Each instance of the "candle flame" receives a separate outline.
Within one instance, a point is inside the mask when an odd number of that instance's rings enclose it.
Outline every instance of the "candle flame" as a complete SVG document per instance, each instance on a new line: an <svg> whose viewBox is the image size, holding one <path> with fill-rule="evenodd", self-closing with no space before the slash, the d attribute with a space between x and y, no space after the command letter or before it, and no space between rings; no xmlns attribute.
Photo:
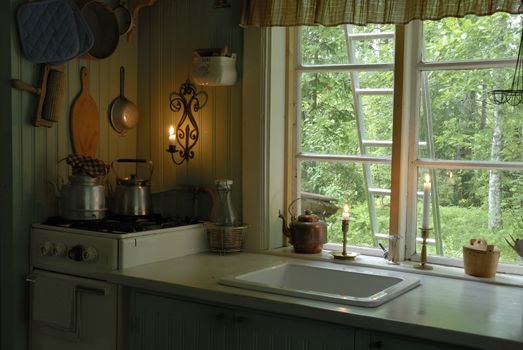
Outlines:
<svg viewBox="0 0 523 350"><path fill-rule="evenodd" d="M430 183L430 176L431 175L427 174L425 176L425 183Z"/></svg>
<svg viewBox="0 0 523 350"><path fill-rule="evenodd" d="M174 127L171 125L169 129L169 136L175 135L174 134Z"/></svg>

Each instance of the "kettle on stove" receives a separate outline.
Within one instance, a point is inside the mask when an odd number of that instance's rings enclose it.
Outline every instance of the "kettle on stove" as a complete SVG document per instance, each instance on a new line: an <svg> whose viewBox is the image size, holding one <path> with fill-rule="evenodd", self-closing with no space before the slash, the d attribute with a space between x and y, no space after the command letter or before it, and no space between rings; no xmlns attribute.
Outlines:
<svg viewBox="0 0 523 350"><path fill-rule="evenodd" d="M138 163L136 164L147 163L149 166L150 170L148 179L142 179L137 177L136 174L131 174L127 177L123 178L119 177L114 167L114 162L111 164L111 168L116 176L116 188L112 197L111 213L116 215L127 216L143 216L151 214L152 210L152 204L150 187L150 183L154 168L152 161L148 161L144 159L117 159L116 163Z"/></svg>

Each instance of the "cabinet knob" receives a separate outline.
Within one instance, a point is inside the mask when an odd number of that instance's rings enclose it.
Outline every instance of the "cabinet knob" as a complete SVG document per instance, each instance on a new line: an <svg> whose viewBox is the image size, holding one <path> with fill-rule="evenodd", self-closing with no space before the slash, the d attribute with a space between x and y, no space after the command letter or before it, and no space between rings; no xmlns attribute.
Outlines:
<svg viewBox="0 0 523 350"><path fill-rule="evenodd" d="M383 347L383 342L380 340L372 342L370 344L371 349L382 349Z"/></svg>

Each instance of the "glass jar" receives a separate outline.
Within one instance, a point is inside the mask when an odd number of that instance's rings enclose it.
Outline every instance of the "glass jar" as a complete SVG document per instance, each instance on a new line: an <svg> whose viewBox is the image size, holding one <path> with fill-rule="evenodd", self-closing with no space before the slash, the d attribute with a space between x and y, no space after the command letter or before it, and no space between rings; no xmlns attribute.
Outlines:
<svg viewBox="0 0 523 350"><path fill-rule="evenodd" d="M228 226L238 226L239 224L236 212L234 209L230 193L233 182L232 180L223 179L219 179L215 181L219 201L216 216L213 220L215 224L219 225Z"/></svg>

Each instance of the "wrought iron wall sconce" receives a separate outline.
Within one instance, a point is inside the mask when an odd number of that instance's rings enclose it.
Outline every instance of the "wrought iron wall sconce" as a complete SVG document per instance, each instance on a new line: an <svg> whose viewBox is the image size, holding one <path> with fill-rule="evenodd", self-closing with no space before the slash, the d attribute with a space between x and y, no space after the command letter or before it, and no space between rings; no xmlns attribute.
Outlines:
<svg viewBox="0 0 523 350"><path fill-rule="evenodd" d="M182 111L182 115L176 129L171 125L169 132L169 146L166 151L171 154L172 161L177 165L181 164L185 161L194 158L194 148L198 141L199 137L199 128L192 112L197 112L206 105L208 96L204 91L197 92L195 87L191 83L189 79L181 85L179 92L172 92L169 98L171 111L176 112ZM174 157L176 153L179 157Z"/></svg>

